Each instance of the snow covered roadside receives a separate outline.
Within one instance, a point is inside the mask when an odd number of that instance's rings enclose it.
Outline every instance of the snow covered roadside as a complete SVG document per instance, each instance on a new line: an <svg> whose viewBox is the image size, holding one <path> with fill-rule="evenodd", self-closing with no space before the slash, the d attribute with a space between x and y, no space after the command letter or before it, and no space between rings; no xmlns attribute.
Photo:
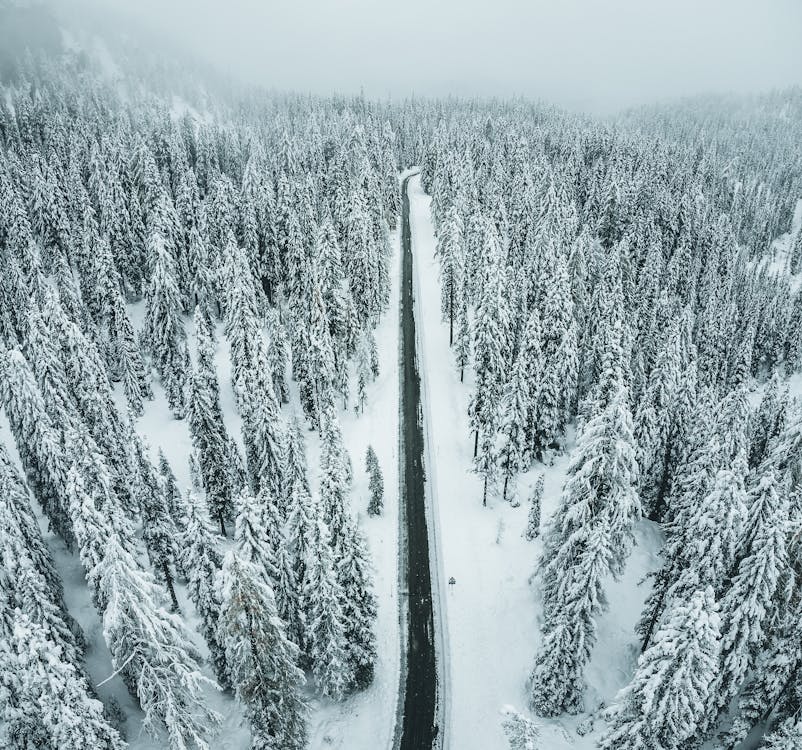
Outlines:
<svg viewBox="0 0 802 750"><path fill-rule="evenodd" d="M378 657L374 682L368 689L338 703L306 694L310 704L309 723L309 750L373 750L391 746L394 726L400 667L398 613L398 377L399 279L395 270L398 264L400 235L395 231L391 238L391 302L376 331L381 375L369 384L364 413L358 416L350 409L339 413L344 441L353 462L354 479L350 494L351 507L366 535L374 567L374 587L378 608L376 627ZM112 674L111 658L103 636L101 619L91 602L79 556L66 550L63 542L47 529L47 523L34 502L42 531L63 580L67 606L84 631L88 642L86 665L93 684L97 685ZM162 386L153 380L154 400L145 403L145 412L136 422L136 430L147 442L154 463L161 448L170 463L182 493L191 487L189 464L191 441L187 420L172 419ZM239 706L230 695L208 691L209 704L223 716L223 725L210 744L216 750L248 750L251 737ZM114 677L97 690L103 699L115 698L127 717L125 729L131 750L158 750L166 745L141 731L142 714L119 677ZM220 325L217 330L216 364L226 429L242 449L241 420L234 403L228 342ZM367 517L368 479L365 469L365 454L368 443L374 447L384 476L384 514L376 518ZM205 655L206 647L197 631L198 619L180 581L176 589L182 614L194 636L193 643ZM311 489L316 493L319 482L319 442L317 432L306 432ZM3 410L0 406L0 438L21 471L16 446ZM301 413L296 384L290 382L291 403L281 409L284 419ZM139 302L127 308L135 329L142 329L145 303ZM118 383L113 394L121 414L126 415L126 400ZM191 351L194 357L194 332L191 318L184 320ZM212 679L212 670L206 665L203 672Z"/></svg>
<svg viewBox="0 0 802 750"><path fill-rule="evenodd" d="M389 747L392 740L400 668L398 614L397 558L398 546L398 367L399 281L397 273L391 273L392 281L390 303L375 332L380 364L380 376L368 386L364 413L357 416L352 409L339 412L343 438L353 464L354 477L350 495L352 509L366 535L374 567L374 589L378 606L376 627L378 656L373 685L338 704L309 694L309 750L373 750L377 747ZM182 491L190 487L189 458L191 443L186 420L177 421L171 417L161 386L154 382L155 400L145 404L145 413L137 423L137 430L148 440L154 461L160 447L170 462ZM231 381L229 346L221 324L217 329L216 367L220 386L221 405L227 430L243 451L242 420L236 408ZM230 750L247 750L250 742L247 726L241 725L241 708L228 697L222 696L216 708L224 715L224 724L212 747ZM370 443L374 448L385 479L384 514L376 518L368 517L366 512L369 495L364 453ZM316 432L306 431L310 488L316 494L319 484L319 437ZM290 403L281 409L285 419L302 414L297 384L289 380ZM394 232L391 237L391 268L396 269L399 256L400 233ZM135 327L140 329L145 306L141 303L129 310ZM194 358L194 331L191 319L185 321L191 352ZM131 743L132 750L152 750L144 736L145 744ZM125 399L118 387L119 406L124 409Z"/></svg>
<svg viewBox="0 0 802 750"><path fill-rule="evenodd" d="M392 255L389 261L391 284L389 305L375 332L380 364L380 376L368 386L365 412L357 416L352 410L339 413L344 440L353 464L354 478L351 493L352 509L367 537L374 568L374 590L378 606L376 628L378 656L374 682L369 688L339 704L315 699L310 720L310 750L373 750L392 747L400 673L400 640L398 606L398 480L399 358L398 348L400 279L397 271L399 262L400 232L394 231L391 238ZM368 478L365 468L365 454L368 445L373 445L384 477L384 511L380 517L369 517L366 511L369 497ZM319 451L317 433L308 432L310 483L314 492L318 487Z"/></svg>
<svg viewBox="0 0 802 750"><path fill-rule="evenodd" d="M440 576L457 581L445 587L443 620L449 664L447 746L464 750L500 749L507 747L498 710L508 703L523 711L527 705L526 680L539 644L537 583L529 585L541 548L541 542L528 543L523 536L527 515L526 498L542 466L521 477L518 483L521 506L516 508L490 495L487 508L482 507L482 482L471 472L472 450L467 411L473 374L468 370L462 385L448 343L448 328L440 319L440 293L429 197L424 194L418 177L410 181L410 216L417 281L417 323L426 400L428 453L427 473L440 540ZM658 564L654 554L661 544L658 529L645 521L635 530L638 541L622 580L606 585L611 608L599 621L599 640L587 672L588 684L587 705L590 710L609 700L630 680L639 649L633 629L649 587L636 584ZM545 748L593 748L599 731L581 737L572 730L584 717L566 717L553 721L543 720L542 743ZM545 468L544 523L557 506L568 462L567 454Z"/></svg>

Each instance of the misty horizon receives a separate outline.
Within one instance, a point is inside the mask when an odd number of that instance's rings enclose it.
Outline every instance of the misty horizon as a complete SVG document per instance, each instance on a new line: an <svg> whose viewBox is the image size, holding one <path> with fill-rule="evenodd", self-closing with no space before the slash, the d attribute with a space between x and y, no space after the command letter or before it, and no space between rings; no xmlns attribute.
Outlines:
<svg viewBox="0 0 802 750"><path fill-rule="evenodd" d="M760 93L802 84L802 4L786 0L762 4L714 1L701 11L690 0L647 7L629 0L617 0L602 7L574 0L553 8L540 1L529 4L508 0L489 6L479 3L442 3L433 8L421 0L395 5L350 0L330 8L318 0L278 8L246 0L177 1L163 7L153 0L133 4L127 0L111 0L103 5L106 17L137 24L243 83L310 94L361 93L372 98L440 97L445 96L537 99L569 109L606 114L632 107L694 95ZM78 11L97 4L84 2L71 4Z"/></svg>

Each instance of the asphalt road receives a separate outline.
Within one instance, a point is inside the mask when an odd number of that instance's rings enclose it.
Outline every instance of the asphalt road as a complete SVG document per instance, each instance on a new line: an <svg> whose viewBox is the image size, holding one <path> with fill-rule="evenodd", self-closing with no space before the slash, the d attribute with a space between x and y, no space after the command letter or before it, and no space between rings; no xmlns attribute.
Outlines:
<svg viewBox="0 0 802 750"><path fill-rule="evenodd" d="M409 216L408 177L403 181L402 226L401 335L401 404L400 453L403 457L401 490L405 513L406 549L400 560L406 559L406 590L408 598L408 640L406 652L407 660L399 748L403 750L431 750L439 731L436 725L437 675L435 653L430 562L425 504L422 417L420 397L420 381L417 365L413 286L413 262Z"/></svg>

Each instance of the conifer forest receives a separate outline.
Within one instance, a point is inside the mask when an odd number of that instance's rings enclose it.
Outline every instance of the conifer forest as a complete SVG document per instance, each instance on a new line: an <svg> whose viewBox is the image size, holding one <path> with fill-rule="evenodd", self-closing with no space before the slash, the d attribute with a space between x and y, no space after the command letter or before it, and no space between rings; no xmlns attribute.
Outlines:
<svg viewBox="0 0 802 750"><path fill-rule="evenodd" d="M526 96L312 93L244 82L177 48L149 53L150 39L29 0L0 0L0 747L12 750L693 750L802 750L802 87L660 98L600 115Z"/></svg>

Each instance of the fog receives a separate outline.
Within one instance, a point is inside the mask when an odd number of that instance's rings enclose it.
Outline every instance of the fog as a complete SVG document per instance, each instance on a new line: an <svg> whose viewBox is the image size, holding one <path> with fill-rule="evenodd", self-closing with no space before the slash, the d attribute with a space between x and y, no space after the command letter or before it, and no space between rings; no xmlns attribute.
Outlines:
<svg viewBox="0 0 802 750"><path fill-rule="evenodd" d="M802 83L802 0L354 0L104 0L103 5L164 33L195 54L244 80L271 87L320 93L365 91L370 96L442 95L528 96L579 109L606 111L665 98L718 91L752 92Z"/></svg>

